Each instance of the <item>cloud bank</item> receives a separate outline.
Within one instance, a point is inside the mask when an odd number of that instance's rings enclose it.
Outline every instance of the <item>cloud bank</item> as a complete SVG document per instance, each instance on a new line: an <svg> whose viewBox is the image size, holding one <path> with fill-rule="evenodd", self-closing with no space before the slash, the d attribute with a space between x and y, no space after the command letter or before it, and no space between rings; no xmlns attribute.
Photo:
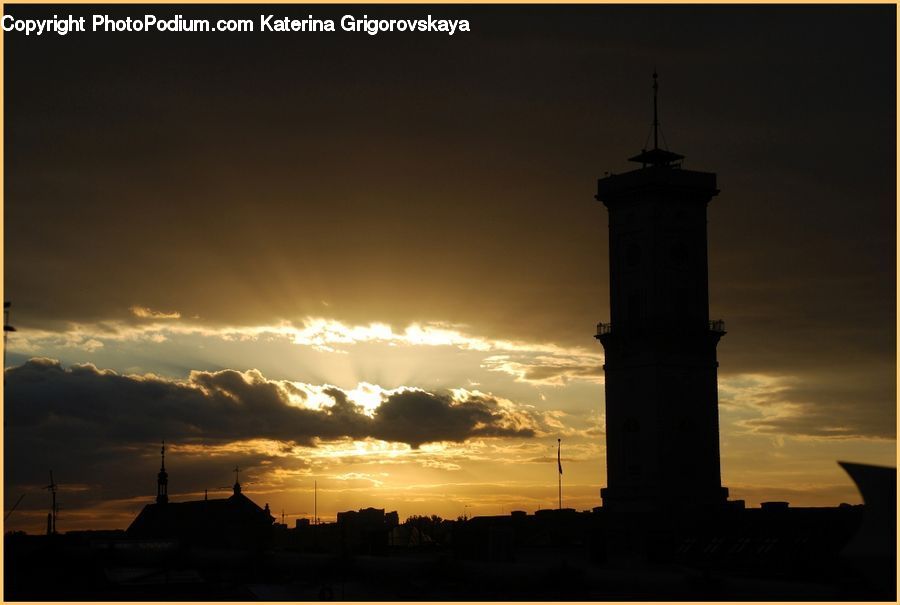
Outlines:
<svg viewBox="0 0 900 605"><path fill-rule="evenodd" d="M47 439L64 439L70 434L123 443L139 443L163 438L177 442L222 442L253 439L269 439L312 446L318 440L371 438L408 444L415 449L425 443L445 441L461 442L474 437L531 437L536 434L533 414L515 409L491 396L458 390L451 393L433 393L409 387L369 394L369 406L354 401L348 393L340 388L266 379L258 370L193 371L186 380L174 380L151 375L138 376L123 375L87 364L63 368L58 361L35 357L21 366L8 369L6 419L8 432L37 431Z"/></svg>

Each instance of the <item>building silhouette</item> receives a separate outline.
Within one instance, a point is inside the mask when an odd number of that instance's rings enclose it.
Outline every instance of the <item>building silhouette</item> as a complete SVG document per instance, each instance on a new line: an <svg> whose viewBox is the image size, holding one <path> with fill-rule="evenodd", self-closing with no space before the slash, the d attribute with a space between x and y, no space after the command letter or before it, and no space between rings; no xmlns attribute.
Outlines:
<svg viewBox="0 0 900 605"><path fill-rule="evenodd" d="M267 506L261 508L243 493L236 473L231 497L220 499L207 499L177 503L169 502L167 493L168 474L165 470L165 445L161 451L161 467L158 474L156 502L145 506L127 529L127 537L147 539L172 539L187 544L237 548L254 549L266 546L270 540L274 519Z"/></svg>
<svg viewBox="0 0 900 605"><path fill-rule="evenodd" d="M717 193L716 174L682 169L683 156L658 147L659 126L656 109L657 81L654 73L653 147L629 159L642 165L639 169L599 178L596 199L606 206L609 214L610 322L598 324L597 336L605 349L605 377L608 486L601 490L604 508L629 511L702 510L723 506L729 493L721 485L719 448L716 344L725 333L723 321L709 321L706 206Z"/></svg>
<svg viewBox="0 0 900 605"><path fill-rule="evenodd" d="M341 552L346 553L369 554L380 554L385 552L390 542L391 531L399 525L399 517L396 511L386 513L384 509L369 507L355 511L337 512L336 521L340 538Z"/></svg>

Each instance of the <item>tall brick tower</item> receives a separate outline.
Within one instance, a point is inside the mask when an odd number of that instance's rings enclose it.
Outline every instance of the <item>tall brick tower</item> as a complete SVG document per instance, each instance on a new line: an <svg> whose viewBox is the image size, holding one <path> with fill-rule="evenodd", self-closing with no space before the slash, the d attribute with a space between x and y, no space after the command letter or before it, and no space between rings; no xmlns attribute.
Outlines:
<svg viewBox="0 0 900 605"><path fill-rule="evenodd" d="M709 321L706 205L718 192L715 174L682 169L682 156L658 147L657 76L654 72L653 148L629 159L642 165L639 169L599 179L596 199L606 206L609 214L610 322L599 324L596 337L604 345L608 486L600 491L605 509L629 511L706 510L724 505L728 492L721 484L719 444L716 346L725 333L723 321Z"/></svg>

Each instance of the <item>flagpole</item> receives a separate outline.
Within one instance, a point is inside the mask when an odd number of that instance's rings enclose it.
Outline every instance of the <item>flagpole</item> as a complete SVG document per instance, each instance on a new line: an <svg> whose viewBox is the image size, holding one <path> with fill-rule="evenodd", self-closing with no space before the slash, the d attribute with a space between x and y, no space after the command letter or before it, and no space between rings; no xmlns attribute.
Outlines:
<svg viewBox="0 0 900 605"><path fill-rule="evenodd" d="M558 484L559 504L558 509L561 510L561 479L562 475L561 458L561 440L562 439L558 438L558 471L559 469L558 478Z"/></svg>

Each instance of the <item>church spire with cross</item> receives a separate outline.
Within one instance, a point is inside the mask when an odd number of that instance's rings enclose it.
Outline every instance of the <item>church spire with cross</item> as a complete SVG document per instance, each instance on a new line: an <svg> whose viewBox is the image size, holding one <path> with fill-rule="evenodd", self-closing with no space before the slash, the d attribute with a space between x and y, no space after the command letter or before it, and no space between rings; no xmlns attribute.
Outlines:
<svg viewBox="0 0 900 605"><path fill-rule="evenodd" d="M233 470L235 474L235 482L233 486L234 495L238 495L241 494L241 486L239 480L239 476L240 470L239 466L235 466Z"/></svg>

